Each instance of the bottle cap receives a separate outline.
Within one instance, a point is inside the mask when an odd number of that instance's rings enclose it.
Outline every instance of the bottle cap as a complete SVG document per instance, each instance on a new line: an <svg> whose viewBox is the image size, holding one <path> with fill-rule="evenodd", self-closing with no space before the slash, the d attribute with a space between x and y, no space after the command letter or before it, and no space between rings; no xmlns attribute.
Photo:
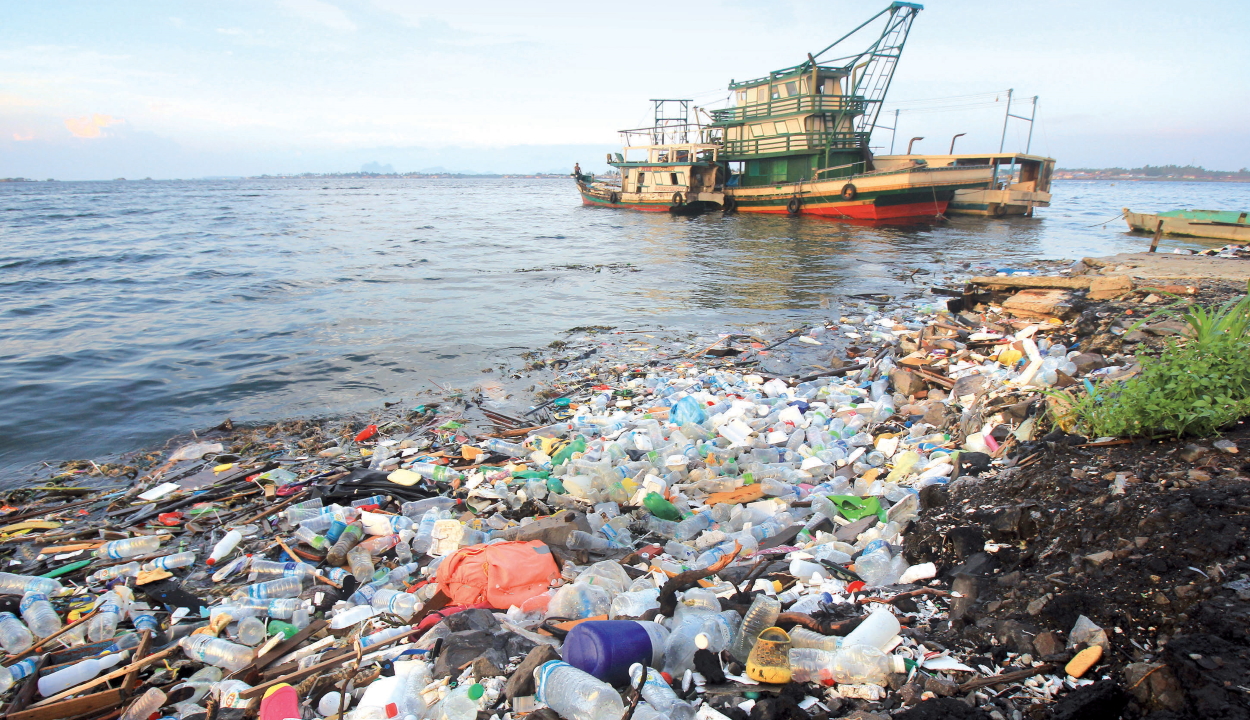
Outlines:
<svg viewBox="0 0 1250 720"><path fill-rule="evenodd" d="M484 693L484 688L480 683L475 683L468 688L467 695L471 700L477 700L481 698Z"/></svg>

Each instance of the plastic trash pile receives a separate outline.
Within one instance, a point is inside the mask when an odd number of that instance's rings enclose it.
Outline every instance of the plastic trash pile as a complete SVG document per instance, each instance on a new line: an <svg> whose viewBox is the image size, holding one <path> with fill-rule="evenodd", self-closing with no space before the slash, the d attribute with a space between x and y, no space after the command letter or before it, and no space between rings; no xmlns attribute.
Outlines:
<svg viewBox="0 0 1250 720"><path fill-rule="evenodd" d="M570 720L743 717L782 698L804 714L834 717L878 704L901 687L909 704L952 694L979 672L925 639L924 629L941 623L958 595L942 588L933 563L909 564L901 551L925 489L1003 456L1004 445L1032 440L1032 419L1010 428L984 404L987 386L1016 393L1077 375L1076 353L1037 337L1037 326L946 328L878 314L807 334L867 338L885 349L860 355L857 363L796 382L732 366L680 362L669 368L625 368L613 377L585 372L573 391L528 415L545 420L488 437L469 437L463 423L434 406L412 410L404 423L372 425L323 445L299 438L255 445L249 458L210 440L180 449L136 487L55 508L61 521L3 527L20 546L0 580L0 642L8 656L0 673L12 719L28 720L120 711L124 720L241 716L472 719L480 712L503 719L550 710ZM1033 692L1045 699L1065 685L1042 667ZM984 346L953 353L950 337Z"/></svg>

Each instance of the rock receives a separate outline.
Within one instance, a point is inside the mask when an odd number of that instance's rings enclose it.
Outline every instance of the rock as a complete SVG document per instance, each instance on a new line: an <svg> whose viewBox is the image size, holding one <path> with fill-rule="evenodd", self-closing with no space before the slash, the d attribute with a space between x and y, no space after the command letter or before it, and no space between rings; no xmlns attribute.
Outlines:
<svg viewBox="0 0 1250 720"><path fill-rule="evenodd" d="M1040 657L1054 656L1063 650L1063 643L1054 632L1046 631L1037 634L1033 640L1033 645L1035 653Z"/></svg>
<svg viewBox="0 0 1250 720"><path fill-rule="evenodd" d="M1205 482L1211 480L1211 475L1203 470L1191 469L1187 473L1187 479L1192 482Z"/></svg>
<svg viewBox="0 0 1250 720"><path fill-rule="evenodd" d="M948 406L942 403L934 402L929 407L923 417L923 422L941 430L950 424L952 414Z"/></svg>
<svg viewBox="0 0 1250 720"><path fill-rule="evenodd" d="M1105 652L1111 648L1105 631L1086 616L1079 615L1068 635L1068 649L1073 649L1081 644L1094 645L1100 645Z"/></svg>
<svg viewBox="0 0 1250 720"><path fill-rule="evenodd" d="M1107 366L1108 364L1103 356L1097 353L1082 353L1071 360L1076 366L1079 374L1084 374L1098 370Z"/></svg>
<svg viewBox="0 0 1250 720"><path fill-rule="evenodd" d="M475 677L479 679L490 677L500 677L506 675L503 671L486 657L481 657L474 661L472 668Z"/></svg>
<svg viewBox="0 0 1250 720"><path fill-rule="evenodd" d="M926 383L919 376L901 368L896 368L890 374L890 378L896 392L908 397L913 396L926 388Z"/></svg>
<svg viewBox="0 0 1250 720"><path fill-rule="evenodd" d="M1145 332L1155 336L1179 336L1191 334L1191 330L1188 324L1178 321L1166 321L1147 325L1142 328Z"/></svg>
<svg viewBox="0 0 1250 720"><path fill-rule="evenodd" d="M1128 704L1130 697L1114 680L1102 680L1091 685L1079 687L1055 703L1053 713L1049 716L1054 720L1107 720L1120 717L1121 713Z"/></svg>
<svg viewBox="0 0 1250 720"><path fill-rule="evenodd" d="M1001 620L996 625L994 634L999 643L1012 652L1027 653L1032 650L1032 634L1025 625L1015 620Z"/></svg>
<svg viewBox="0 0 1250 720"><path fill-rule="evenodd" d="M1156 605L1163 606L1167 606L1171 604L1167 596L1162 592L1156 592L1153 598Z"/></svg>
<svg viewBox="0 0 1250 720"><path fill-rule="evenodd" d="M1178 457L1186 462L1193 463L1206 456L1210 452L1208 448L1200 445L1191 443L1184 446L1178 453Z"/></svg>
<svg viewBox="0 0 1250 720"><path fill-rule="evenodd" d="M1017 570L1000 576L997 580L997 584L1001 587L1014 587L1019 584L1023 576L1021 571Z"/></svg>
<svg viewBox="0 0 1250 720"><path fill-rule="evenodd" d="M1071 292L1059 289L1031 288L1017 293L1002 303L1003 310L1016 317L1045 319L1054 317L1063 319L1072 316L1074 312L1074 296Z"/></svg>
<svg viewBox="0 0 1250 720"><path fill-rule="evenodd" d="M921 489L919 493L919 498L922 510L945 507L949 501L949 492L943 485L930 485Z"/></svg>
<svg viewBox="0 0 1250 720"><path fill-rule="evenodd" d="M982 552L985 544L985 538L980 528L969 526L955 527L946 533L945 540L952 547L955 557L962 561L977 553Z"/></svg>
<svg viewBox="0 0 1250 720"><path fill-rule="evenodd" d="M968 395L973 395L982 390L985 386L987 381L985 377L979 374L974 374L958 379L955 383L951 391L952 398L961 398Z"/></svg>
<svg viewBox="0 0 1250 720"><path fill-rule="evenodd" d="M857 537L866 530L871 527L879 520L875 515L870 515L853 522L848 525L839 527L834 533L837 540L844 542L854 542Z"/></svg>
<svg viewBox="0 0 1250 720"><path fill-rule="evenodd" d="M925 690L922 684L918 682L910 682L898 691L899 697L902 703L906 705L912 705L918 702Z"/></svg>
<svg viewBox="0 0 1250 720"><path fill-rule="evenodd" d="M941 697L949 697L958 693L959 687L958 683L942 675L935 675L931 677L925 677L923 683L924 690L935 694Z"/></svg>
<svg viewBox="0 0 1250 720"><path fill-rule="evenodd" d="M505 686L503 693L505 697L509 699L534 694L536 690L533 675L533 671L544 663L553 660L560 660L561 656L551 645L541 644L533 648L512 674Z"/></svg>
<svg viewBox="0 0 1250 720"><path fill-rule="evenodd" d="M894 720L991 720L991 716L985 711L980 708L971 706L960 699L949 697L939 697L921 702L910 708L893 716Z"/></svg>
<svg viewBox="0 0 1250 720"><path fill-rule="evenodd" d="M1084 649L1079 652L1069 661L1065 667L1065 672L1069 675L1075 678L1083 677L1102 657L1103 651L1101 647L1097 645L1093 645Z"/></svg>
<svg viewBox="0 0 1250 720"><path fill-rule="evenodd" d="M1128 344L1145 342L1150 336L1143 332L1138 330L1134 330L1126 333L1121 337L1122 342Z"/></svg>
<svg viewBox="0 0 1250 720"><path fill-rule="evenodd" d="M1025 610L1029 615L1034 616L1038 615L1043 611L1045 607L1053 597L1051 593L1047 593L1030 602Z"/></svg>
<svg viewBox="0 0 1250 720"><path fill-rule="evenodd" d="M1174 593L1179 600L1186 601L1191 601L1197 598L1201 594L1201 589L1197 586L1191 584L1179 586L1174 589Z"/></svg>
<svg viewBox="0 0 1250 720"><path fill-rule="evenodd" d="M978 581L976 577L968 574L959 574L952 584L952 599L949 611L949 619L952 623L965 619L970 613L973 606L976 602L978 593ZM959 597L954 597L955 593L959 593Z"/></svg>
<svg viewBox="0 0 1250 720"><path fill-rule="evenodd" d="M1095 276L1091 281L1089 290L1086 296L1089 300L1098 301L1116 298L1133 291L1133 280L1126 276Z"/></svg>
<svg viewBox="0 0 1250 720"><path fill-rule="evenodd" d="M1226 439L1215 440L1213 444L1215 448L1225 453L1234 455L1238 453L1238 448L1236 444Z"/></svg>
<svg viewBox="0 0 1250 720"><path fill-rule="evenodd" d="M1114 558L1114 553L1111 551L1103 551L1085 556L1085 560L1096 566L1100 566Z"/></svg>
<svg viewBox="0 0 1250 720"><path fill-rule="evenodd" d="M1169 710L1177 712L1182 711L1185 706L1184 693L1170 667L1161 663L1134 663L1124 667L1125 687L1140 704L1151 710Z"/></svg>

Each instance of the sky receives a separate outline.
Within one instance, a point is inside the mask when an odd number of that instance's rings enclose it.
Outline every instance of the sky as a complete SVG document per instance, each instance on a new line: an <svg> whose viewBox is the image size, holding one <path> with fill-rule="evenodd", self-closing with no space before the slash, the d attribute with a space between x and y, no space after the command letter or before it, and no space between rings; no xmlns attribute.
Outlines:
<svg viewBox="0 0 1250 720"><path fill-rule="evenodd" d="M699 107L725 107L728 83L799 63L887 5L884 0L688 0L668 13L657 6L558 0L437 2L393 0L123 0L113 3L0 1L0 176L65 179L162 178L357 171L362 167L473 172L566 172L575 160L590 170L603 169L603 154L620 144L616 130L649 124L650 98L692 98ZM893 125L892 107L900 107L896 152L918 135L915 152L946 153L952 134L963 132L957 151L997 151L1008 88L1014 89L1014 112L1028 116L1033 95L1039 97L1031 151L1056 157L1061 168L1193 163L1220 170L1250 167L1250 43L1250 15L1236 2L942 0L929 3L916 20L890 91L882 124ZM1011 120L1005 150L1025 150L1029 124ZM888 152L891 131L879 128L871 144Z"/></svg>

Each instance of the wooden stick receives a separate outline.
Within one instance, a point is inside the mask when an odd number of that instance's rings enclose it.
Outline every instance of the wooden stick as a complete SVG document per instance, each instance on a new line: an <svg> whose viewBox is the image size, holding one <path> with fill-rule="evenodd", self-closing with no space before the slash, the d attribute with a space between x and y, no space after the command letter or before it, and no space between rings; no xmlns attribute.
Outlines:
<svg viewBox="0 0 1250 720"><path fill-rule="evenodd" d="M30 707L39 707L80 693L88 689L125 675L170 655L181 648L177 644L116 670L34 704Z"/></svg>
<svg viewBox="0 0 1250 720"><path fill-rule="evenodd" d="M959 692L963 693L973 689L997 684L1014 682L1026 679L1035 675L1047 673L1054 669L1053 665L1046 664L1039 666L989 677L973 679L959 686Z"/></svg>
<svg viewBox="0 0 1250 720"><path fill-rule="evenodd" d="M109 689L94 694L71 699L51 705L31 706L9 714L6 720L58 720L80 716L89 713L99 713L118 706L123 702L122 689Z"/></svg>
<svg viewBox="0 0 1250 720"><path fill-rule="evenodd" d="M47 644L85 622L98 613L99 608L95 608L74 622L64 626L61 630L45 638L35 645L23 652L15 656L6 659L4 663L6 667L14 664L34 653L40 651Z"/></svg>
<svg viewBox="0 0 1250 720"><path fill-rule="evenodd" d="M299 499L308 491L304 489L281 502L271 507L256 515L250 517L244 520L232 523L236 525L246 525L277 513L283 510L290 505L295 503Z"/></svg>
<svg viewBox="0 0 1250 720"><path fill-rule="evenodd" d="M147 655L152 637L152 631L149 629L143 629L140 642L136 649L135 654L132 656L135 661L141 660ZM122 685L123 692L130 693L135 687L137 683L140 668L136 667L133 671L126 675Z"/></svg>
<svg viewBox="0 0 1250 720"><path fill-rule="evenodd" d="M282 538L275 538L278 545L293 559L301 557L292 550ZM337 589L341 589L342 585L319 573L313 573L316 579Z"/></svg>
<svg viewBox="0 0 1250 720"><path fill-rule="evenodd" d="M359 643L355 643L355 648L305 669L296 671L285 676L270 680L241 692L240 697L244 699L249 699L261 696L270 687L279 683L295 684L306 677L333 665L340 664L348 657L355 656L359 659ZM410 632L404 634L370 647L369 652L372 653L382 648L405 639L412 635L425 632L414 627Z"/></svg>
<svg viewBox="0 0 1250 720"><path fill-rule="evenodd" d="M1163 226L1164 222L1161 218L1157 223L1157 227L1152 240L1149 250L1149 252L1153 253L1157 251L1157 248L1163 233Z"/></svg>

